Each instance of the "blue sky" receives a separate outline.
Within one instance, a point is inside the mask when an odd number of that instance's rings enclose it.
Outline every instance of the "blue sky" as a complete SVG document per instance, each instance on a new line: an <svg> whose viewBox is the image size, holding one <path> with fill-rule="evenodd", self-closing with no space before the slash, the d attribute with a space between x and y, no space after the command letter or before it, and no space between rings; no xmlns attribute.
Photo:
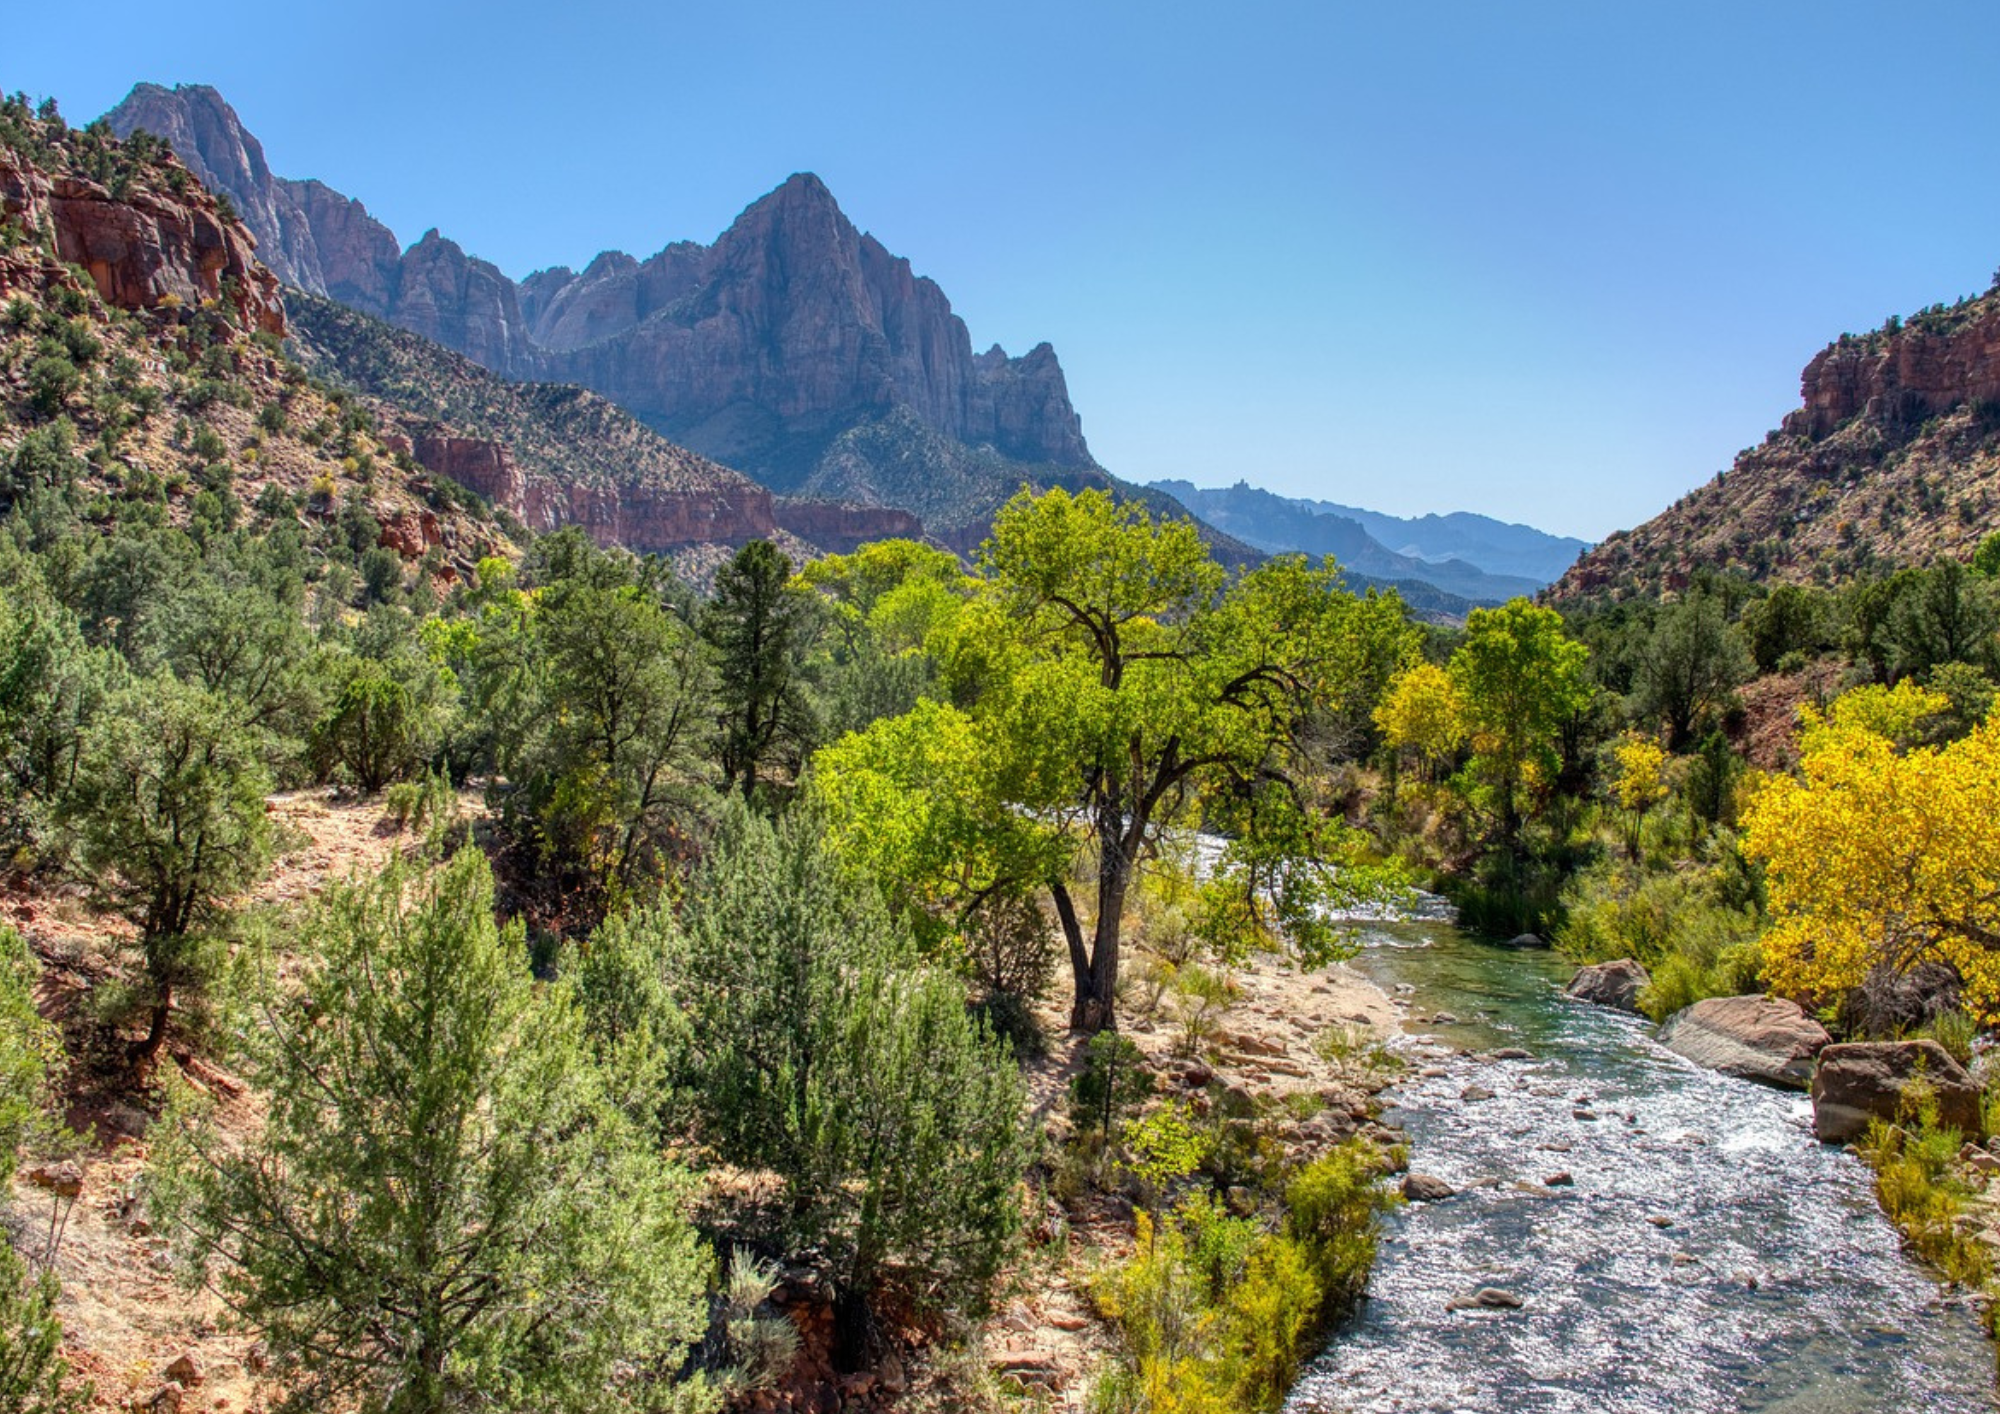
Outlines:
<svg viewBox="0 0 2000 1414"><path fill-rule="evenodd" d="M676 238L711 239L749 202L797 169L824 176L849 215L945 288L979 346L1055 344L1097 458L1121 476L1251 483L1403 513L1467 508L1593 538L1646 518L1755 442L1797 401L1799 368L1835 335L1987 287L2000 260L2000 86L1991 75L1992 14L1974 3L1485 3L1145 5L1112 2L567 5L205 4L38 6L8 18L0 86L56 96L72 120L96 116L139 80L217 84L286 176L317 176L364 202L408 244L433 225L516 276L618 247L643 255Z"/></svg>

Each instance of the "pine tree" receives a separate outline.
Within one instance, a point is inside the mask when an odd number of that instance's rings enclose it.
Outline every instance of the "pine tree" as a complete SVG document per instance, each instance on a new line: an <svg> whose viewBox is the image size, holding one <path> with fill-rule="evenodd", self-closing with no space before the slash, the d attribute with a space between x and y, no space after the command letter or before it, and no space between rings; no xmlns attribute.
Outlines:
<svg viewBox="0 0 2000 1414"><path fill-rule="evenodd" d="M584 1038L581 1012L564 987L537 994L519 930L495 927L491 876L482 855L470 848L426 880L397 867L379 881L336 889L308 921L302 938L317 963L295 999L274 1009L260 1067L271 1105L265 1130L251 1145L233 1150L185 1120L161 1166L161 1206L199 1272L214 1270L225 1299L268 1339L294 1411L347 1406L415 1414L470 1408L537 1411L613 1409L679 1368L699 1327L700 1260L683 1212L687 1182L640 1138L608 1096Z"/></svg>

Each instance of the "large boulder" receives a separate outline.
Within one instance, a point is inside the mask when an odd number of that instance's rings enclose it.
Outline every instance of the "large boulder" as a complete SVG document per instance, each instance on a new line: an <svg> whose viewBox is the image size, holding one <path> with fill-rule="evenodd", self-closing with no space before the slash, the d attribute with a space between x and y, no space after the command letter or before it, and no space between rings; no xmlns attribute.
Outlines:
<svg viewBox="0 0 2000 1414"><path fill-rule="evenodd" d="M1647 969L1635 960L1626 958L1580 968L1566 988L1567 996L1586 1002L1636 1013L1638 994L1651 980Z"/></svg>
<svg viewBox="0 0 2000 1414"><path fill-rule="evenodd" d="M1657 1038L1664 1045L1696 1063L1729 1075L1781 1088L1805 1090L1811 1079L1813 1057L1831 1042L1828 1033L1791 1001L1755 995L1704 999L1671 1015L1662 1025Z"/></svg>
<svg viewBox="0 0 2000 1414"><path fill-rule="evenodd" d="M1981 1125L1981 1088L1937 1041L1924 1039L1907 1041L1831 1044L1821 1051L1811 1086L1815 1133L1823 1142L1844 1143L1864 1135L1872 1120L1897 1121L1910 1086L1920 1078L1935 1095L1940 1123L1976 1137Z"/></svg>

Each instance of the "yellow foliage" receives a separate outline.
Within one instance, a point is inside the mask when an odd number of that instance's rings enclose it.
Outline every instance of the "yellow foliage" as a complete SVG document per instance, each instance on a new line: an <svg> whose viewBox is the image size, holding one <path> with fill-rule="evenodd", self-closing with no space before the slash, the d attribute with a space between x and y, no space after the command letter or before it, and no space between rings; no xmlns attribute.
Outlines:
<svg viewBox="0 0 2000 1414"><path fill-rule="evenodd" d="M1824 718L1808 707L1803 715L1807 734L1827 726L1865 731L1884 738L1899 747L1909 745L1921 737L1921 729L1931 719L1951 710L1951 701L1946 695L1920 687L1907 679L1891 688L1872 684L1848 691L1833 702Z"/></svg>
<svg viewBox="0 0 2000 1414"><path fill-rule="evenodd" d="M1663 777L1667 754L1657 742L1628 733L1613 750L1619 773L1615 788L1620 808L1637 813L1642 813L1668 796L1668 789Z"/></svg>
<svg viewBox="0 0 2000 1414"><path fill-rule="evenodd" d="M1438 763L1458 747L1466 739L1458 690L1444 667L1420 662L1395 677L1375 711L1375 721L1391 748L1410 752L1428 766Z"/></svg>
<svg viewBox="0 0 2000 1414"><path fill-rule="evenodd" d="M1914 730L1928 693L1899 690L1850 695L1826 719L1807 711L1800 774L1767 780L1753 792L1744 815L1744 852L1768 865L1772 929L1764 942L1768 979L1779 992L1824 996L1858 984L1877 963L1903 969L1928 956L1952 963L1966 979L1966 1007L1985 1020L2000 1018L2000 717L1991 718L1965 738L1949 745L1897 751L1896 737Z"/></svg>

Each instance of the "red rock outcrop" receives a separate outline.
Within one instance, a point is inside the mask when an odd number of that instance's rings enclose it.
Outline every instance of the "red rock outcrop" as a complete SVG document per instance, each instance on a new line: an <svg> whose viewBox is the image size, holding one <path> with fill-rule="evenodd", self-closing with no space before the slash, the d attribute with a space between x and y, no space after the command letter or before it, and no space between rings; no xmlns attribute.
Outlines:
<svg viewBox="0 0 2000 1414"><path fill-rule="evenodd" d="M642 553L663 552L698 544L737 544L773 534L779 527L769 492L741 477L711 485L676 486L639 482L625 485L558 481L552 477L524 475L506 445L487 440L433 433L414 437L414 455L420 464L465 486L516 515L533 530L548 531L571 525L581 527L602 545L620 545Z"/></svg>
<svg viewBox="0 0 2000 1414"><path fill-rule="evenodd" d="M171 300L190 307L208 300L232 299L243 327L284 335L285 318L276 280L255 258L253 240L241 225L224 220L212 199L196 187L181 196L142 187L116 197L98 183L73 175L49 175L24 165L12 151L0 151L0 208L27 227L52 231L59 259L87 270L105 302L126 310L151 310Z"/></svg>
<svg viewBox="0 0 2000 1414"><path fill-rule="evenodd" d="M1918 320L1889 333L1842 339L1821 352L1806 367L1802 376L1802 407L1784 418L1784 432L1818 440L1856 417L1865 415L1892 427L1910 426L1962 404L2000 399L2000 307L1979 306L1976 313L1950 328L1942 318L1935 329Z"/></svg>
<svg viewBox="0 0 2000 1414"><path fill-rule="evenodd" d="M773 503L777 527L832 553L848 553L862 544L886 538L921 538L924 528L920 518L907 511L885 506L862 506L845 503L783 498Z"/></svg>
<svg viewBox="0 0 2000 1414"><path fill-rule="evenodd" d="M438 434L415 436L413 455L420 464L478 493L488 500L519 515L524 507L526 481L505 445L487 440Z"/></svg>

